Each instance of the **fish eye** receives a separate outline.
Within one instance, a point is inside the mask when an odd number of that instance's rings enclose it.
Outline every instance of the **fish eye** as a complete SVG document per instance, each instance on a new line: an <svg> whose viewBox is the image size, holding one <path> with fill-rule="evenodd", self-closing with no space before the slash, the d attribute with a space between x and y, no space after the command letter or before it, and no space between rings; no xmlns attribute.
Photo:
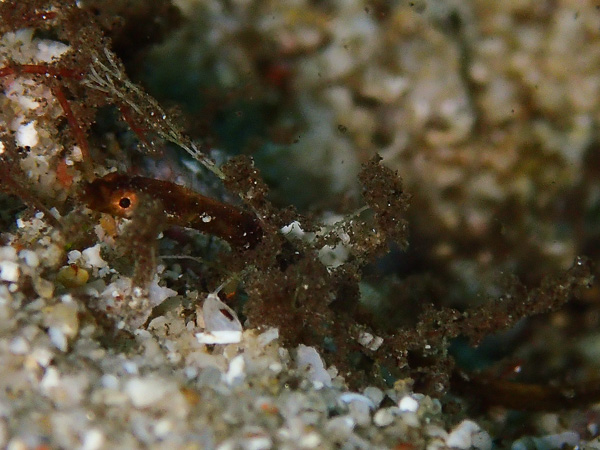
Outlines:
<svg viewBox="0 0 600 450"><path fill-rule="evenodd" d="M121 208L126 209L130 207L131 205L131 199L127 197L122 197L119 201L119 203L118 203Z"/></svg>

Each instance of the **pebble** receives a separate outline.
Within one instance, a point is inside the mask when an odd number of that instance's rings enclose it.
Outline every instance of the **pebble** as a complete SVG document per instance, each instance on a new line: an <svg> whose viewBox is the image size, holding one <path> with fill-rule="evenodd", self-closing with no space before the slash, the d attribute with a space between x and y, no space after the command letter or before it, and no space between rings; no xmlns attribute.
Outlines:
<svg viewBox="0 0 600 450"><path fill-rule="evenodd" d="M366 405L368 409L375 409L375 405L371 399L364 395L359 394L354 392L346 392L339 396L339 400L343 403L351 404L356 402Z"/></svg>
<svg viewBox="0 0 600 450"><path fill-rule="evenodd" d="M394 415L393 410L398 410L395 408L384 408L379 410L374 414L373 421L376 426L380 427L384 427L389 425L394 422L395 418L395 413Z"/></svg>
<svg viewBox="0 0 600 450"><path fill-rule="evenodd" d="M405 396L400 400L399 405L399 407L400 411L407 412L415 412L418 410L419 406L419 402L412 397L410 396Z"/></svg>
<svg viewBox="0 0 600 450"><path fill-rule="evenodd" d="M23 250L19 252L19 257L23 259L27 265L33 268L34 268L38 267L40 263L38 255L33 251L31 250Z"/></svg>
<svg viewBox="0 0 600 450"><path fill-rule="evenodd" d="M368 397L373 403L376 407L383 401L384 395L383 391L377 387L369 386L363 391L364 395Z"/></svg>
<svg viewBox="0 0 600 450"><path fill-rule="evenodd" d="M173 386L164 380L159 378L134 378L127 381L124 388L125 393L128 395L135 408L144 408L158 402L164 398L168 393L173 391Z"/></svg>
<svg viewBox="0 0 600 450"><path fill-rule="evenodd" d="M478 424L470 420L464 420L451 431L446 439L446 443L449 447L461 449L476 448L482 450L490 450L492 447L492 441L488 434L480 428Z"/></svg>
<svg viewBox="0 0 600 450"><path fill-rule="evenodd" d="M30 346L26 339L20 336L14 338L10 341L9 348L10 352L16 355L24 355L30 351Z"/></svg>
<svg viewBox="0 0 600 450"><path fill-rule="evenodd" d="M356 424L353 418L348 415L341 416L335 417L327 422L325 429L326 433L331 434L333 438L337 440L341 440L345 439L350 435Z"/></svg>
<svg viewBox="0 0 600 450"><path fill-rule="evenodd" d="M0 261L0 277L3 281L12 282L17 282L19 278L19 267L18 263L11 261L3 260L5 261Z"/></svg>
<svg viewBox="0 0 600 450"><path fill-rule="evenodd" d="M99 429L93 428L88 431L84 434L81 450L100 450L104 446L106 439L103 433Z"/></svg>

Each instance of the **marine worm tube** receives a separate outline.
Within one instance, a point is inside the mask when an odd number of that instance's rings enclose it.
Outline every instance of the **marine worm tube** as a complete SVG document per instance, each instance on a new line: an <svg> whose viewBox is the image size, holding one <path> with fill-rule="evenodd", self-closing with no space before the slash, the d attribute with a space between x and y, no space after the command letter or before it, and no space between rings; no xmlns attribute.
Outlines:
<svg viewBox="0 0 600 450"><path fill-rule="evenodd" d="M142 177L131 177L124 174L112 173L86 184L83 190L82 199L91 209L122 217L131 217L138 203L148 196L161 202L163 211L169 224L190 228L222 238L237 248L250 248L257 244L262 236L262 230L255 217L233 206L202 195L182 186L166 181Z"/></svg>

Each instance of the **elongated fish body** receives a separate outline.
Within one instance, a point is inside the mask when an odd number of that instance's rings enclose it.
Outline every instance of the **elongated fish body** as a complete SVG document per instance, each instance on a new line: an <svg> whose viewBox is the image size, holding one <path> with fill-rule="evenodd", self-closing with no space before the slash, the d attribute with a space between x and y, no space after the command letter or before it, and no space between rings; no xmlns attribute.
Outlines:
<svg viewBox="0 0 600 450"><path fill-rule="evenodd" d="M161 202L167 223L193 229L222 238L237 248L251 248L259 242L262 236L262 229L255 217L233 206L202 195L182 186L166 181L116 173L112 173L86 184L83 191L82 199L91 209L122 217L131 217L140 201L150 197Z"/></svg>

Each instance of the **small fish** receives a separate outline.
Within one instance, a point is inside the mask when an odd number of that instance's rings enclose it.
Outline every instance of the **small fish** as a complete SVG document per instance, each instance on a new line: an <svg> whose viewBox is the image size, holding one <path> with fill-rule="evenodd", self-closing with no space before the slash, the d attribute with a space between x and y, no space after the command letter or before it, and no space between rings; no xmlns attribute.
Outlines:
<svg viewBox="0 0 600 450"><path fill-rule="evenodd" d="M262 230L258 221L254 216L233 206L202 195L182 186L166 181L143 177L115 173L111 173L85 184L81 198L91 209L121 217L131 217L139 202L147 196L160 201L167 223L193 229L222 238L237 248L252 248L262 239Z"/></svg>

